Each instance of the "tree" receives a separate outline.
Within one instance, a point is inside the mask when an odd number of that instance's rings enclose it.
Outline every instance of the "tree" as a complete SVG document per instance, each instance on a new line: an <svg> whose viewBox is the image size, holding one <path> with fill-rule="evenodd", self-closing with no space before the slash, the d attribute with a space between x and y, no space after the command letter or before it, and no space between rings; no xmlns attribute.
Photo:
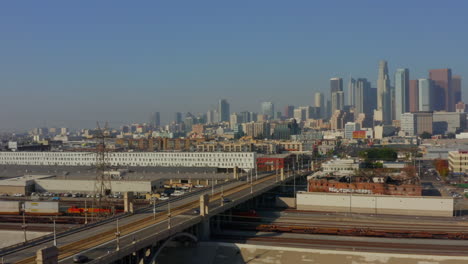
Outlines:
<svg viewBox="0 0 468 264"><path fill-rule="evenodd" d="M447 176L449 172L449 170L448 161L443 159L435 159L434 162L434 166L435 168L441 176L442 177L443 177L445 181L445 179Z"/></svg>
<svg viewBox="0 0 468 264"><path fill-rule="evenodd" d="M431 139L432 135L431 133L424 131L426 132L421 133L420 136L422 139Z"/></svg>

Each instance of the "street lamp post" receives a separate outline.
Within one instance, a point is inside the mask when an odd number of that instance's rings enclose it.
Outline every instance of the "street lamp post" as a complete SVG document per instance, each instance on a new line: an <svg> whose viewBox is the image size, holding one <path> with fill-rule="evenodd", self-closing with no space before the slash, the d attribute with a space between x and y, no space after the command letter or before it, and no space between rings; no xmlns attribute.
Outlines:
<svg viewBox="0 0 468 264"><path fill-rule="evenodd" d="M172 228L171 227L171 210L170 203L168 200L168 229Z"/></svg>
<svg viewBox="0 0 468 264"><path fill-rule="evenodd" d="M24 243L27 243L27 236L26 229L27 227L25 219L25 209L23 206L23 223L22 227L24 234Z"/></svg>
<svg viewBox="0 0 468 264"><path fill-rule="evenodd" d="M117 219L116 232L115 231L116 241L116 251L119 251L120 249L120 234L121 234L119 230L119 219Z"/></svg>
<svg viewBox="0 0 468 264"><path fill-rule="evenodd" d="M153 220L157 219L156 218L156 205L155 207L156 203L156 200L154 196L153 199Z"/></svg>
<svg viewBox="0 0 468 264"><path fill-rule="evenodd" d="M57 246L56 231L56 221L54 217L53 222L53 245L56 246Z"/></svg>

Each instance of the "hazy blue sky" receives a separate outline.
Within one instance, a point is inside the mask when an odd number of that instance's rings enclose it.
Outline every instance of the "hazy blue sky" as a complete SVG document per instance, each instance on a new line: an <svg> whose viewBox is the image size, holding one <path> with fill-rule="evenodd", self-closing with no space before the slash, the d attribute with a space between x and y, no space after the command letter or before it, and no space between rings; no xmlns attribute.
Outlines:
<svg viewBox="0 0 468 264"><path fill-rule="evenodd" d="M0 8L0 130L33 127L46 124L50 126L92 126L96 120L125 121L146 121L151 111L160 111L164 120L172 119L174 111L204 112L215 105L219 98L227 98L233 111L247 110L260 111L260 101L272 100L280 110L285 104L302 105L312 104L312 96L315 91L328 91L329 77L343 76L346 83L349 76L368 77L375 86L379 58L388 60L391 74L399 67L409 67L411 79L426 77L428 69L450 67L454 73L464 76L464 89L468 75L468 2L440 0L400 1L312 1L236 0L231 1L177 0L155 1L3 1Z"/></svg>

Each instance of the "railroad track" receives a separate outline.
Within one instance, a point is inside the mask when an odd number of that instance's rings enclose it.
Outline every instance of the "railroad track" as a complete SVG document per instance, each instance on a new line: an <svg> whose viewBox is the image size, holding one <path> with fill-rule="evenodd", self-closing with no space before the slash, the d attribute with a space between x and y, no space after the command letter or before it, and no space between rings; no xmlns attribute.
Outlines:
<svg viewBox="0 0 468 264"><path fill-rule="evenodd" d="M468 256L468 246L452 245L419 244L399 243L370 242L360 241L329 240L323 239L295 238L275 237L271 236L265 237L223 234L224 235L215 235L214 238L219 241L240 242L251 244L257 244L279 246L309 248L335 250L347 250L367 252L378 252L401 253L413 254L417 253L422 254L450 256Z"/></svg>
<svg viewBox="0 0 468 264"><path fill-rule="evenodd" d="M442 229L438 230L417 230L413 228L409 228L404 230L387 226L374 227L342 225L338 226L334 224L327 224L329 223L318 225L310 224L274 223L244 222L228 222L221 225L225 228L235 230L243 230L269 232L315 234L331 235L352 236L378 237L399 238L414 238L437 239L445 239L468 240L468 230L446 230Z"/></svg>
<svg viewBox="0 0 468 264"><path fill-rule="evenodd" d="M109 241L113 240L115 237L115 230L108 230L87 238L76 241L63 246L59 247L59 260L72 256L82 251L92 248ZM168 217L166 212L161 212L156 214L156 219L153 219L153 216L146 217L126 225L121 226L119 229L121 236L129 234L157 223L166 220ZM180 206L176 207L171 210L171 216L177 216L191 209L198 207L199 201L197 200ZM242 185L230 188L224 191L222 195L227 196L249 188L250 188L250 184L247 183ZM276 177L276 175L269 175L271 176L266 176L253 182L253 185L257 185ZM19 264L24 264L35 263L35 255L17 262ZM221 199L221 192L219 192L210 197L210 202L211 202Z"/></svg>

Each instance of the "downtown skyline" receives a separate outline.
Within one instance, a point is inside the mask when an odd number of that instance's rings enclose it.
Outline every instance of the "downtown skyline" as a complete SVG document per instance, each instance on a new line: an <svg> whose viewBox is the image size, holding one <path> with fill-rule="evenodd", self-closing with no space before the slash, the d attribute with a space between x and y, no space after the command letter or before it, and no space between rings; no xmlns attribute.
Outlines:
<svg viewBox="0 0 468 264"><path fill-rule="evenodd" d="M182 7L174 3L130 5L115 1L111 7L106 2L80 5L68 3L31 3L26 7L17 3L6 3L0 12L2 43L0 67L0 130L23 129L40 126L91 127L97 120L114 122L145 122L150 112L161 112L161 122L166 123L172 119L174 112L205 112L216 107L219 99L225 98L231 103L231 112L250 111L260 112L260 103L272 101L278 110L285 105L313 105L314 92L323 92L329 101L329 78L341 77L346 88L349 76L367 79L376 88L378 60L388 60L391 84L396 68L408 68L412 79L428 78L428 69L451 68L454 74L468 77L468 68L464 60L468 39L462 33L467 21L462 1L453 1L448 5L435 1L425 2L425 12L414 15L422 3L405 3L405 9L399 9L397 3L349 3L344 1L337 3L309 3L300 0L294 5L273 1L222 3L206 1L206 5L187 2ZM356 10L361 10L364 16L354 16ZM436 16L445 18L435 21L429 19ZM404 43L394 40L405 37Z"/></svg>

